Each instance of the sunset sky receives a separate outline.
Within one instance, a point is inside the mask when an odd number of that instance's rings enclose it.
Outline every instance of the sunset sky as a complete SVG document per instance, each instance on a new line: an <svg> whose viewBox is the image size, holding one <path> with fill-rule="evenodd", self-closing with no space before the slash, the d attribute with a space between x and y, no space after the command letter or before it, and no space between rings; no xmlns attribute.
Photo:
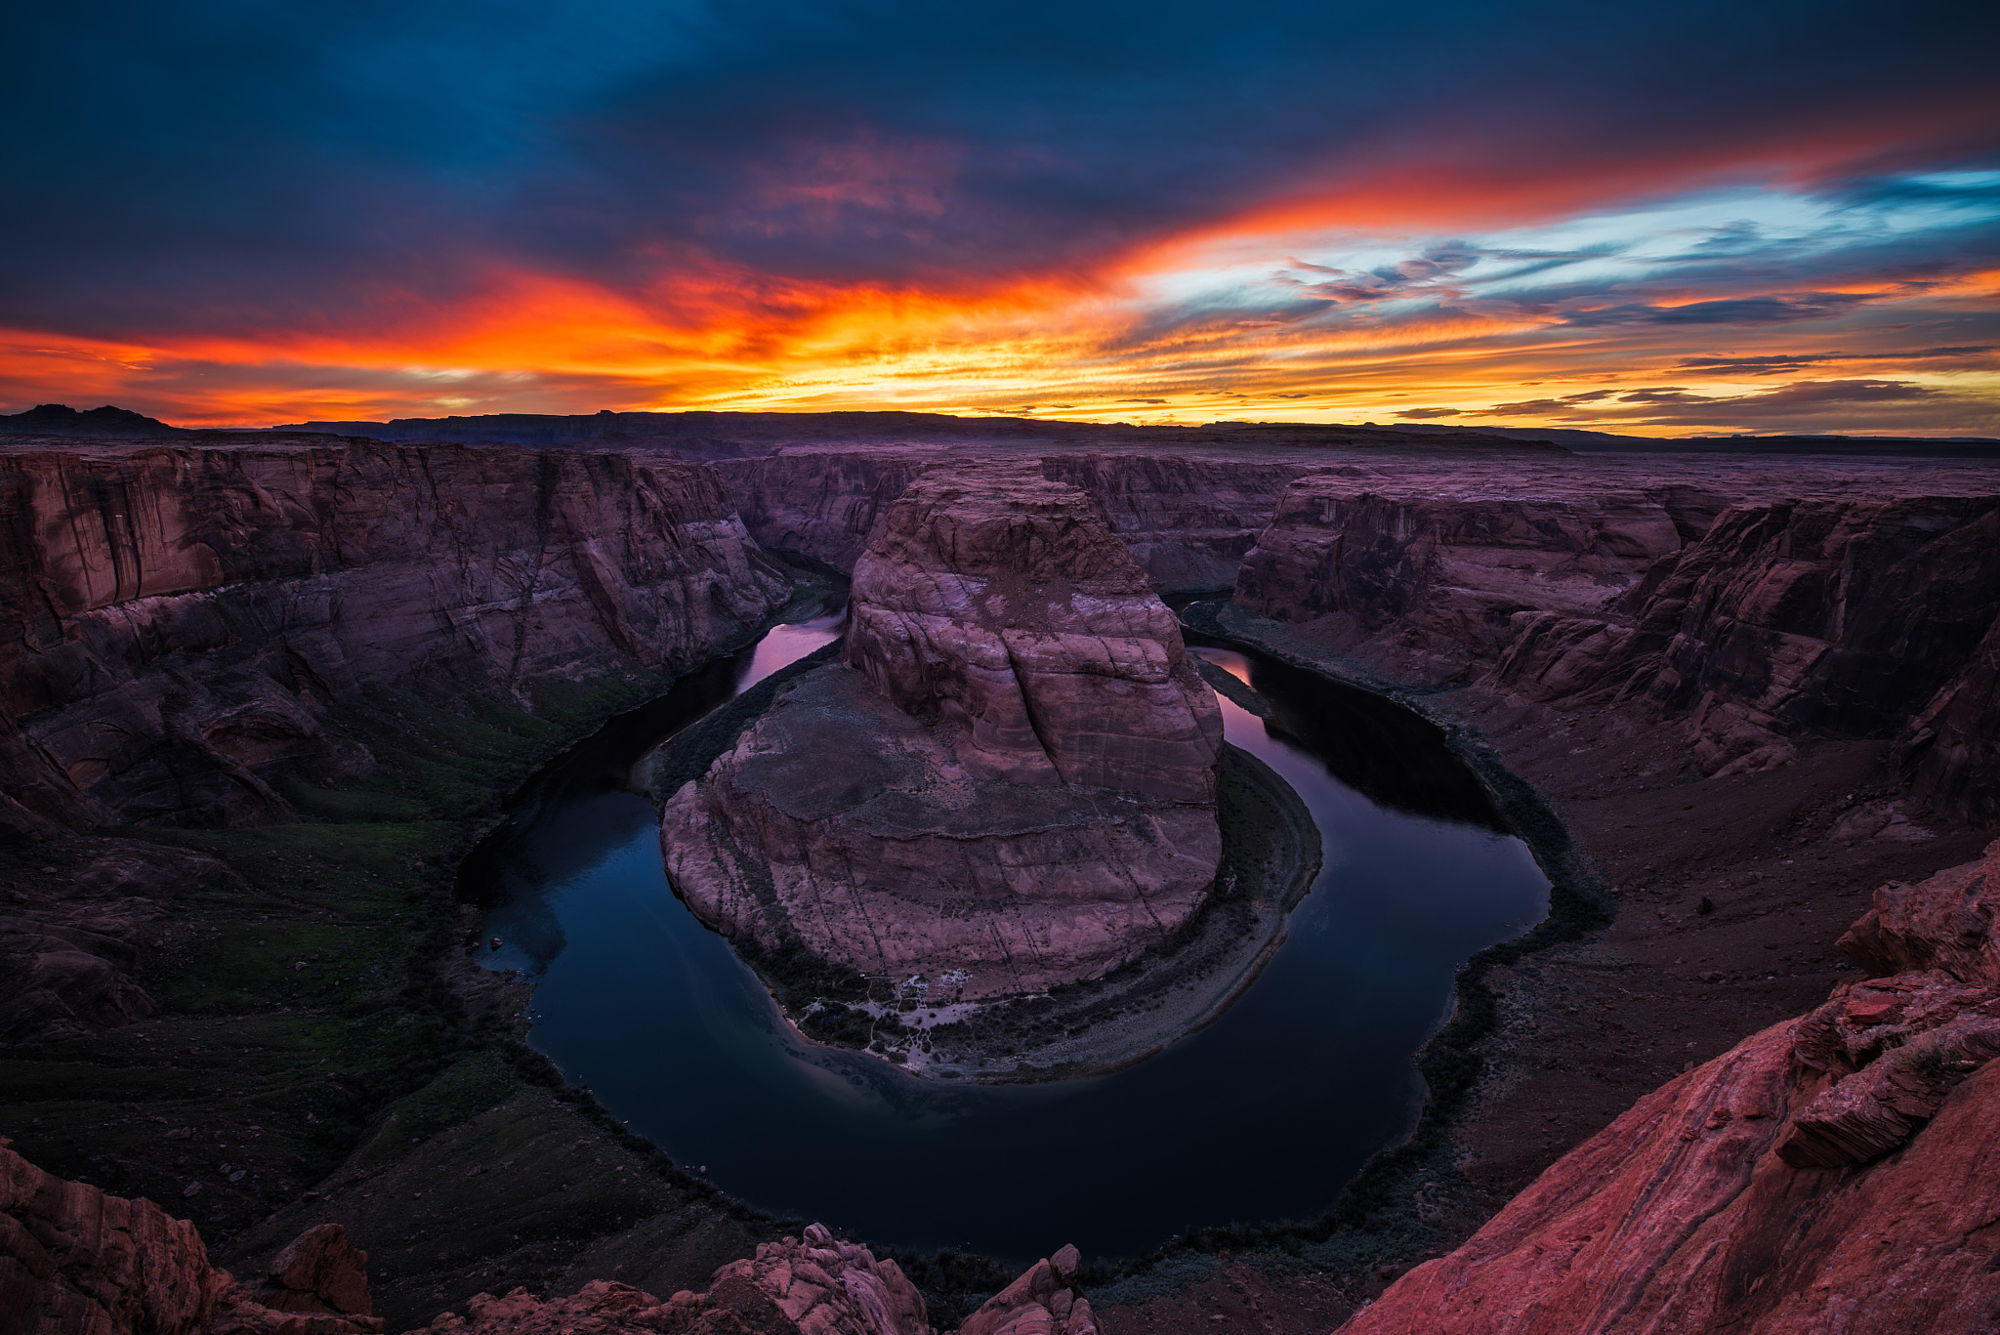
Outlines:
<svg viewBox="0 0 2000 1335"><path fill-rule="evenodd" d="M0 224L0 409L114 403L190 425L611 408L903 408L1149 422L1240 419L1578 426L1659 434L1711 430L2000 435L2000 6L1988 3L1171 4L617 3L600 0L298 5L194 3L9 5Z"/></svg>

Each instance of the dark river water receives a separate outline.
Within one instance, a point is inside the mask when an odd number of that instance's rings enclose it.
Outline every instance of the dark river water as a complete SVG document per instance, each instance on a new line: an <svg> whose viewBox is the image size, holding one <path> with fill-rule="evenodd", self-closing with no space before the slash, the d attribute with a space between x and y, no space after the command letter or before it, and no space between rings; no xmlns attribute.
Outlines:
<svg viewBox="0 0 2000 1335"><path fill-rule="evenodd" d="M1270 723L1222 699L1228 739L1273 766L1300 793L1321 830L1325 867L1291 919L1289 937L1254 984L1218 1021L1139 1065L1112 1075L1037 1086L960 1086L921 1081L872 1058L805 1046L792 1039L755 976L678 902L663 872L652 805L625 787L629 767L650 745L838 634L836 618L773 629L758 646L681 683L669 697L608 727L544 774L463 870L464 891L488 906L485 934L503 939L488 966L519 969L537 980L532 1042L630 1126L737 1197L777 1213L808 1216L877 1243L923 1248L962 1245L1017 1263L1073 1241L1095 1258L1141 1253L1191 1226L1319 1213L1370 1154L1408 1133L1423 1095L1411 1055L1448 1014L1455 967L1475 951L1523 931L1546 913L1548 883L1522 842L1497 831L1477 787L1428 726L1374 696L1335 689L1276 664L1213 648L1195 650L1250 682L1278 708Z"/></svg>

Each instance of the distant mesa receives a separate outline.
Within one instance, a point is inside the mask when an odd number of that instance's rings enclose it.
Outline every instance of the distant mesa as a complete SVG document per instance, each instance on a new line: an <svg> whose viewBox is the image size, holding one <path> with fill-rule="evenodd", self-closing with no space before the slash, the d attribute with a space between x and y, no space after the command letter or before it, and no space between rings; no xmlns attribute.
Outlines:
<svg viewBox="0 0 2000 1335"><path fill-rule="evenodd" d="M39 405L17 414L0 414L0 434L125 437L144 436L172 436L182 434L182 430L143 414L109 405L80 411L58 403Z"/></svg>

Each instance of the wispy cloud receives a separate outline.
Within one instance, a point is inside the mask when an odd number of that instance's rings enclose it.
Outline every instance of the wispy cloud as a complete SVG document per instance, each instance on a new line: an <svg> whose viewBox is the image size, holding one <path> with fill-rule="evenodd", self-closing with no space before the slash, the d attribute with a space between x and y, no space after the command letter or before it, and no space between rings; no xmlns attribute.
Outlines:
<svg viewBox="0 0 2000 1335"><path fill-rule="evenodd" d="M1069 416L1481 419L1497 411L1653 429L1863 419L1911 430L1973 430L2000 396L2000 98L1987 59L2000 18L1954 5L1676 3L1666 10L1441 3L1368 9L1249 0L1220 21L1212 6L1127 2L960 9L896 0L836 8L800 0L739 7L586 0L567 6L445 4L246 12L217 0L164 8L124 0L106 14L21 5L3 22L19 61L0 93L11 207L0 215L0 397L115 400L191 422L417 412L672 406L1018 408ZM1810 385L1914 387L1814 397Z"/></svg>

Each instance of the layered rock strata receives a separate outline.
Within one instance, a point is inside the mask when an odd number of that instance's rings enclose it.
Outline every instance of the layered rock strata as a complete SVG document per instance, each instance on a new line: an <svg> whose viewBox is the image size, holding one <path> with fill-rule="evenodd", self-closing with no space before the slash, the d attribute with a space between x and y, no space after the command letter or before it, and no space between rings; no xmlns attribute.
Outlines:
<svg viewBox="0 0 2000 1335"><path fill-rule="evenodd" d="M1284 485L1310 465L1299 459L1105 450L1015 452L1022 467L1038 468L1047 478L1076 485L1098 501L1111 525L1157 589L1227 588L1242 558L1269 520ZM762 458L718 461L750 531L762 544L802 552L845 570L859 559L877 519L916 476L949 460L981 467L980 454L936 445L886 445L873 447L789 447ZM990 446L983 459L989 463L1004 452Z"/></svg>
<svg viewBox="0 0 2000 1335"><path fill-rule="evenodd" d="M1886 885L1840 946L1866 972L1809 1015L1771 1027L1656 1092L1548 1170L1460 1249L1411 1271L1345 1328L1342 1335L1459 1335L1562 1330L1567 1335L1733 1330L1755 1335L1799 1332L1919 1330L1951 1335L2000 1329L2000 964L2000 843L1976 863L1945 871L1915 886Z"/></svg>
<svg viewBox="0 0 2000 1335"><path fill-rule="evenodd" d="M767 951L798 944L820 960L916 985L933 1001L1025 994L1099 975L1171 936L1203 903L1221 857L1215 800L1220 712L1185 654L1175 621L1087 495L1025 469L950 469L922 477L884 514L855 570L844 663L816 670L788 687L728 754L666 804L662 846L676 887L705 922Z"/></svg>
<svg viewBox="0 0 2000 1335"><path fill-rule="evenodd" d="M1993 631L2000 613L2000 500L1989 494L1758 500L1725 505L1715 491L1678 485L1623 491L1568 487L1450 493L1328 473L1295 481L1241 569L1234 597L1248 611L1299 624L1325 643L1382 664L1385 670L1577 709L1632 703L1685 721L1695 760L1709 773L1753 771L1788 761L1795 737L1902 738L1919 792L1964 814L1993 809L2000 772L1993 750Z"/></svg>
<svg viewBox="0 0 2000 1335"><path fill-rule="evenodd" d="M697 464L635 461L623 456L320 440L307 446L149 448L125 454L42 453L0 457L0 782L10 823L240 822L284 814L286 802L269 781L278 770L310 768L323 781L365 773L373 757L325 728L327 715L381 685L458 697L473 691L528 701L537 682L678 669L703 659L781 603L787 587L743 528L718 477Z"/></svg>
<svg viewBox="0 0 2000 1335"><path fill-rule="evenodd" d="M1514 637L1516 615L1539 610L1580 614L1598 610L1638 582L1657 561L1678 552L1691 529L1698 530L1714 507L1701 492L1664 489L1562 494L1539 488L1460 490L1428 482L1398 482L1339 473L1309 474L1290 485L1238 576L1234 601L1252 611L1287 621L1320 622L1324 632L1345 638L1392 635L1400 646L1444 660L1447 669L1491 661Z"/></svg>

